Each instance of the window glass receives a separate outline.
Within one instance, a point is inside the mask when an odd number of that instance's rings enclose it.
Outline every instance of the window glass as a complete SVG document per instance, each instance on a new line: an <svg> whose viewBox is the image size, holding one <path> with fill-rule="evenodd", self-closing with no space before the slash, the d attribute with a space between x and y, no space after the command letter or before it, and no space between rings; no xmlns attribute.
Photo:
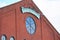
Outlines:
<svg viewBox="0 0 60 40"><path fill-rule="evenodd" d="M11 37L10 40L14 40L14 37Z"/></svg>
<svg viewBox="0 0 60 40"><path fill-rule="evenodd" d="M2 35L1 40L6 40L6 36L4 35Z"/></svg>
<svg viewBox="0 0 60 40"><path fill-rule="evenodd" d="M27 17L26 22L26 28L29 34L33 34L35 31L36 30L35 23L32 17Z"/></svg>

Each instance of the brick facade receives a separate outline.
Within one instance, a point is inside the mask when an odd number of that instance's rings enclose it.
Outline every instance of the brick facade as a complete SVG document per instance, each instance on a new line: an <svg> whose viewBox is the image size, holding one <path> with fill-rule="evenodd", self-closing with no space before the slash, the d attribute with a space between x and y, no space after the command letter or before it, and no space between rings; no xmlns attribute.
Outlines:
<svg viewBox="0 0 60 40"><path fill-rule="evenodd" d="M0 40L1 40L1 36L4 35L6 35L7 38L5 39L9 40L12 35L15 39L16 40L60 40L60 36L53 26L52 25L42 13L37 7L32 0L23 0L25 1L21 1L17 3L4 7L0 9ZM25 21L28 16L30 16L35 20L36 24L36 32L32 35L29 34L26 29ZM27 11L26 14L23 14L21 10L21 7L32 8L33 9L40 14L40 18L39 19L37 18L33 15L28 13Z"/></svg>

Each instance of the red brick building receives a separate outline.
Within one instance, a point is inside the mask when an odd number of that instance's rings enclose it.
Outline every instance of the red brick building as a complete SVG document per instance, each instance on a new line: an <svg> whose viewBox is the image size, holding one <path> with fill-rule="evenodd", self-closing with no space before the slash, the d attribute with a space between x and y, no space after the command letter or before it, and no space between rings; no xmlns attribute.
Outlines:
<svg viewBox="0 0 60 40"><path fill-rule="evenodd" d="M23 0L19 2L5 7L1 8L0 9L0 40L60 40L60 35L59 34L52 25L42 13L37 7L32 0Z"/></svg>

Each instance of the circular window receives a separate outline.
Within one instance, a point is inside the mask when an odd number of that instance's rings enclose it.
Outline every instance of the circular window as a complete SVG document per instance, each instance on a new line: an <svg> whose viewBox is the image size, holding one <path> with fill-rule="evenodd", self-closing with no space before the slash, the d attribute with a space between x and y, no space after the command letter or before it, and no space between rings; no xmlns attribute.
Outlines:
<svg viewBox="0 0 60 40"><path fill-rule="evenodd" d="M6 36L4 35L2 35L1 40L6 40Z"/></svg>
<svg viewBox="0 0 60 40"><path fill-rule="evenodd" d="M29 34L34 34L36 29L35 22L33 18L31 17L27 17L26 22L26 28Z"/></svg>
<svg viewBox="0 0 60 40"><path fill-rule="evenodd" d="M14 40L14 37L10 37L10 40Z"/></svg>

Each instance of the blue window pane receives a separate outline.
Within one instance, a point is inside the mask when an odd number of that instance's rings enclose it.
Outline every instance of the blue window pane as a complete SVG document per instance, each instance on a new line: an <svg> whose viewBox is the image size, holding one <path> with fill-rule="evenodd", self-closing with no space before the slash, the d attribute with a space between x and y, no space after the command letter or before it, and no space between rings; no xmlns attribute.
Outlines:
<svg viewBox="0 0 60 40"><path fill-rule="evenodd" d="M14 37L11 37L10 40L14 40Z"/></svg>
<svg viewBox="0 0 60 40"><path fill-rule="evenodd" d="M26 28L29 34L34 34L36 29L35 24L35 23L32 17L28 17L26 20Z"/></svg>
<svg viewBox="0 0 60 40"><path fill-rule="evenodd" d="M6 36L4 35L2 35L1 40L6 40Z"/></svg>

